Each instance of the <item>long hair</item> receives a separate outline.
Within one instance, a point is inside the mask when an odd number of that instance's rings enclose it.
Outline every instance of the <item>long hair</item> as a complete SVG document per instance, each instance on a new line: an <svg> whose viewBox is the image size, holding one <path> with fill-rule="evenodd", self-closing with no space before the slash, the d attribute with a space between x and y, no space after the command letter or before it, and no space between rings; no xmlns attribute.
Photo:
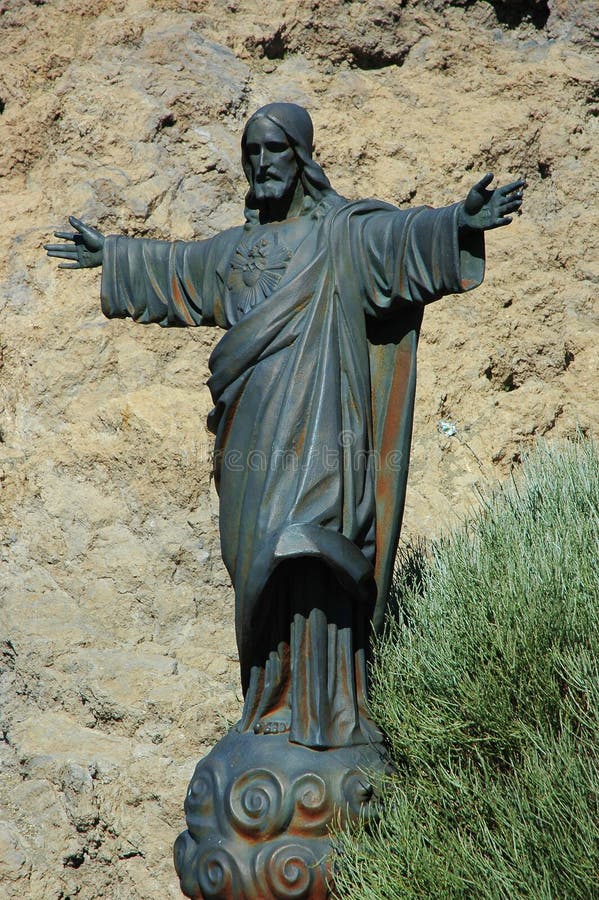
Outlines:
<svg viewBox="0 0 599 900"><path fill-rule="evenodd" d="M284 132L295 154L298 163L299 177L304 193L303 215L325 201L327 206L337 205L344 200L335 192L323 170L312 158L313 144L313 123L308 113L304 108L292 103L271 103L258 109L250 118L245 126L241 142L243 170L250 186L245 199L245 218L247 222L254 223L258 221L259 209L254 190L252 169L247 155L247 132L250 124L261 118L267 118Z"/></svg>

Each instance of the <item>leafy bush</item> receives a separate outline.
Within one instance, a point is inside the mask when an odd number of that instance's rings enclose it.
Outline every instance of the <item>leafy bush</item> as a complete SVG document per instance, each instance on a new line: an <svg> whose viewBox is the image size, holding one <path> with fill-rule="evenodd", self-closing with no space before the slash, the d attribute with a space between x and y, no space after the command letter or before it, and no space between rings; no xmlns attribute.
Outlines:
<svg viewBox="0 0 599 900"><path fill-rule="evenodd" d="M388 736L390 758L398 771L383 789L379 821L336 836L336 887L339 897L390 900L409 898L447 898L563 900L599 897L599 457L593 443L581 440L558 448L541 447L524 463L523 477L485 502L476 517L450 537L436 542L426 554L421 549L407 553L395 584L397 612L377 648L373 677L372 710Z"/></svg>

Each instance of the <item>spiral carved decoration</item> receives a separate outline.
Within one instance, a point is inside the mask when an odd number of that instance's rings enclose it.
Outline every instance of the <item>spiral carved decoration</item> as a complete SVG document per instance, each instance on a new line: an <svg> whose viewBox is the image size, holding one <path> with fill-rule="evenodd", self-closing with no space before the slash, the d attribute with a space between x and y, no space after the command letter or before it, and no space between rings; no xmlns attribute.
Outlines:
<svg viewBox="0 0 599 900"><path fill-rule="evenodd" d="M200 859L198 869L198 881L204 900L238 900L242 895L242 881L238 866L230 852L221 848L217 848L206 851Z"/></svg>
<svg viewBox="0 0 599 900"><path fill-rule="evenodd" d="M373 796L373 788L365 774L359 771L348 771L343 779L342 786L344 798L349 808L354 815L358 816L364 813L368 808L369 803Z"/></svg>
<svg viewBox="0 0 599 900"><path fill-rule="evenodd" d="M189 785L185 803L188 827L195 831L207 826L212 820L214 810L215 788L213 775L210 769L198 767Z"/></svg>
<svg viewBox="0 0 599 900"><path fill-rule="evenodd" d="M233 782L230 787L227 806L231 823L240 834L268 836L281 832L287 824L283 809L283 786L274 773L264 769L254 769L247 772Z"/></svg>
<svg viewBox="0 0 599 900"><path fill-rule="evenodd" d="M273 850L266 848L257 854L256 863L256 882L260 890L259 896L276 898L276 900L314 900L327 897L327 883L325 867L315 856L311 849L306 844L294 843L284 843Z"/></svg>
<svg viewBox="0 0 599 900"><path fill-rule="evenodd" d="M295 805L293 824L296 830L325 835L327 832L327 826L332 817L332 807L329 790L325 781L321 776L315 773L306 773L298 778L294 783L292 789Z"/></svg>
<svg viewBox="0 0 599 900"><path fill-rule="evenodd" d="M369 817L377 810L369 780L363 773L368 768L382 772L384 767L377 753L367 746L336 748L329 751L317 751L290 743L285 734L267 735L229 732L196 768L188 790L185 805L188 829L180 835L175 844L175 866L180 878L183 893L194 900L326 900L329 896L329 873L326 861L330 846L328 829L334 820L341 823L357 817Z"/></svg>

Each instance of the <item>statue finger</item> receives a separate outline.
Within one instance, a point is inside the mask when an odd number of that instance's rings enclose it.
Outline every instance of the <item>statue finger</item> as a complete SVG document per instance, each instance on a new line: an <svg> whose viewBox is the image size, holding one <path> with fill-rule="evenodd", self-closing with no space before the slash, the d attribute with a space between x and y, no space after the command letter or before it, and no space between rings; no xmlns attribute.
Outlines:
<svg viewBox="0 0 599 900"><path fill-rule="evenodd" d="M55 231L54 236L62 239L71 241L75 241L79 235L75 233L64 232L60 231Z"/></svg>
<svg viewBox="0 0 599 900"><path fill-rule="evenodd" d="M503 204L500 209L501 214L504 215L507 213L514 212L519 210L522 204L522 200L516 200Z"/></svg>
<svg viewBox="0 0 599 900"><path fill-rule="evenodd" d="M54 256L62 256L65 258L69 258L78 259L78 252L76 248L72 248L65 244L46 244L44 247L48 254Z"/></svg>
<svg viewBox="0 0 599 900"><path fill-rule="evenodd" d="M62 263L58 265L59 270L60 269L77 269L82 268L81 264L77 262L78 263Z"/></svg>
<svg viewBox="0 0 599 900"><path fill-rule="evenodd" d="M65 243L48 243L44 245L44 249L49 250L63 250L70 253L77 253L77 248L71 244Z"/></svg>
<svg viewBox="0 0 599 900"><path fill-rule="evenodd" d="M512 194L506 196L502 196L497 205L500 209L508 204L515 203L522 204L523 200L522 194L516 192Z"/></svg>
<svg viewBox="0 0 599 900"><path fill-rule="evenodd" d="M77 256L77 247L74 247L70 244L44 244L44 250L47 250L48 252L53 251L57 253L68 253L69 256Z"/></svg>
<svg viewBox="0 0 599 900"><path fill-rule="evenodd" d="M474 185L474 189L483 190L490 184L494 177L493 173L488 173L482 178Z"/></svg>
<svg viewBox="0 0 599 900"><path fill-rule="evenodd" d="M81 240L81 237L93 239L97 237L98 233L96 229L90 226L73 216L69 216L69 221L73 228L79 233L75 236L75 240Z"/></svg>
<svg viewBox="0 0 599 900"><path fill-rule="evenodd" d="M502 195L506 195L518 191L522 188L526 187L528 185L524 179L518 179L518 180L503 186L499 189Z"/></svg>
<svg viewBox="0 0 599 900"><path fill-rule="evenodd" d="M512 222L512 216L504 216L496 221L492 227L495 228L502 227L508 225Z"/></svg>

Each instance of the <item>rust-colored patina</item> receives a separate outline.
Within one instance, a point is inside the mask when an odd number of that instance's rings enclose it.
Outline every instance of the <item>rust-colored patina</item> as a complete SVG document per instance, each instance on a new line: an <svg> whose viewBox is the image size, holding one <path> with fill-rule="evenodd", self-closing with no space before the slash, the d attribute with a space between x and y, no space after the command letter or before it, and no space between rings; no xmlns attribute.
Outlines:
<svg viewBox="0 0 599 900"><path fill-rule="evenodd" d="M489 192L490 175L473 187L464 202L447 207L403 210L374 200L349 202L337 194L312 156L313 128L308 112L293 104L275 103L258 110L248 121L242 139L242 164L249 183L243 224L205 241L174 242L108 237L72 218L75 234L57 233L74 245L48 245L49 255L66 258L70 268L103 265L102 306L105 315L167 326L215 325L227 330L211 356L209 387L215 404L208 423L215 436L215 482L219 493L221 549L235 589L235 616L244 704L241 720L197 768L186 802L188 830L176 842L176 864L183 889L194 900L304 897L319 900L328 894L326 827L337 808L346 817L364 814L374 796L358 770L363 762L382 773L381 736L367 709L367 663L370 628L382 625L392 574L404 503L412 424L418 336L424 305L443 296L476 287L484 275L484 230L506 224L521 202L523 181Z"/></svg>

